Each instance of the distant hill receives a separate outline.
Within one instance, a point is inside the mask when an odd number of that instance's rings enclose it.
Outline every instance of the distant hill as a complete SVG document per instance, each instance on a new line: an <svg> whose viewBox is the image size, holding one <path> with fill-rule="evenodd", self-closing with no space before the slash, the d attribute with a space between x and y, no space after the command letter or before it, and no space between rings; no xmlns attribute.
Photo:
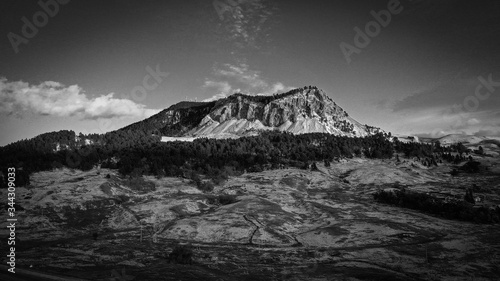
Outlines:
<svg viewBox="0 0 500 281"><path fill-rule="evenodd" d="M500 145L500 137L490 136L479 136L463 134L451 134L438 138L420 137L421 142L430 143L434 143L438 141L443 145L449 145L461 143L465 145L479 145L488 143Z"/></svg>

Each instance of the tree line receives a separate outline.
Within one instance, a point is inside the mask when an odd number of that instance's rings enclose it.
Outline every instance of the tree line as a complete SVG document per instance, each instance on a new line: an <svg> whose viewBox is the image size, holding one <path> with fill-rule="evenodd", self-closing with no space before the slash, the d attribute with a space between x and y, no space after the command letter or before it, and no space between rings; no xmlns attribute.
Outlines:
<svg viewBox="0 0 500 281"><path fill-rule="evenodd" d="M394 153L402 153L407 157L434 157L454 151L464 153L462 146L442 147L436 144L404 143L397 140L390 142L387 134L381 133L365 137L349 137L320 133L294 135L290 133L274 131L265 131L256 136L233 139L215 139L201 138L191 142L160 142L160 136L147 130L120 130L104 134L77 135L72 131L65 130L41 135L32 139L19 141L0 148L0 166L5 177L8 167L22 167L25 176L29 176L30 173L64 167L87 170L99 165L104 168L118 169L121 174L136 176L144 175L167 176L177 176L191 178L197 178L191 173L209 175L216 183L230 175L246 171L253 172L284 167L306 167L316 161L323 161L327 164L338 158L364 157L381 159L393 157ZM28 177L24 182L30 182Z"/></svg>

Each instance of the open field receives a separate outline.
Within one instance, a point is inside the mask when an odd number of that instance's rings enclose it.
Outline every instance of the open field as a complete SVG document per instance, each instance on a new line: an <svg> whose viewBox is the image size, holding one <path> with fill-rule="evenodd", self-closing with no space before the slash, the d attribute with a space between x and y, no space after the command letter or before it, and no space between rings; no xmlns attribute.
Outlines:
<svg viewBox="0 0 500 281"><path fill-rule="evenodd" d="M91 280L112 280L113 274L123 269L135 280L498 280L500 276L500 226L448 220L412 210L376 203L372 194L380 189L401 188L435 194L439 196L463 197L466 188L476 184L484 191L475 193L484 205L500 205L500 173L497 158L483 157L479 160L490 169L482 174L461 174L453 178L449 173L452 167L446 163L429 169L405 158L400 164L393 160L370 160L357 158L333 162L330 168L318 163L319 171L284 169L245 174L230 179L210 193L202 193L187 179L146 177L146 188L123 179L113 170L93 170L86 172L64 169L33 174L31 187L17 189L16 202L19 223L16 232L16 268L37 270L42 272ZM170 264L166 258L178 242L193 248L193 264ZM225 205L218 204L213 195L230 194L236 197L236 202ZM6 215L2 215L1 235L6 236ZM95 240L92 233L99 234Z"/></svg>

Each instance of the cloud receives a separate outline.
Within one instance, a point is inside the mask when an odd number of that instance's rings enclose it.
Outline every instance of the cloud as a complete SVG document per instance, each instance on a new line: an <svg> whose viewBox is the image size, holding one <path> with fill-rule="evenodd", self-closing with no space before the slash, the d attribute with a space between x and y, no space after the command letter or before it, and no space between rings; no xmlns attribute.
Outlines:
<svg viewBox="0 0 500 281"><path fill-rule="evenodd" d="M441 107L441 108L453 106L455 104L461 103L466 93L461 85L447 84L449 85L442 84L437 86L414 93L402 99L396 101L391 105L394 112L407 111L418 111L433 108Z"/></svg>
<svg viewBox="0 0 500 281"><path fill-rule="evenodd" d="M500 117L496 117L494 113L487 111L466 113L468 114L452 113L443 114L441 109L437 108L432 108L427 110L423 110L418 112L406 112L400 115L399 121L400 126L398 131L410 134L415 134L424 137L439 137L450 134L467 134L472 135L479 131L483 135L498 135Z"/></svg>
<svg viewBox="0 0 500 281"><path fill-rule="evenodd" d="M231 90L232 88L229 84L229 83L224 81L222 82L207 80L206 80L203 86L208 92L213 92L214 94L212 97L207 99L203 100L203 102L208 102L224 98L231 94Z"/></svg>
<svg viewBox="0 0 500 281"><path fill-rule="evenodd" d="M273 16L276 9L272 7L272 1L258 0L224 1L218 0L214 3L219 16L221 20L220 28L219 29L223 38L227 41L233 42L234 46L240 49L246 48L261 49L263 44L268 40L266 24Z"/></svg>
<svg viewBox="0 0 500 281"><path fill-rule="evenodd" d="M220 76L228 78L232 78L236 81L245 85L252 88L263 88L269 86L260 76L260 72L258 71L250 70L247 64L241 63L243 64L237 65L225 64L220 68L214 67L214 75Z"/></svg>
<svg viewBox="0 0 500 281"><path fill-rule="evenodd" d="M272 84L269 83L261 77L261 73L262 72L250 69L248 65L243 63L237 65L229 64L224 64L221 66L214 66L213 73L220 81L211 80L207 79L203 86L206 90L215 95L211 98L205 100L207 101L225 97L235 92L241 92L252 95L269 95L277 93L284 92L294 89L294 87L286 86L280 82L276 82Z"/></svg>
<svg viewBox="0 0 500 281"><path fill-rule="evenodd" d="M467 102L471 100L477 100L476 95L476 90L479 86L479 93L481 97L487 94L487 89L483 86L478 78L470 78L468 79L463 79L445 82L429 88L412 94L402 99L393 102L391 106L394 112L413 111L419 111L434 108L440 108L444 112L450 111L456 105L465 108ZM500 95L496 94L500 89L495 89L494 93L490 94L488 98L484 100L478 100L478 106L477 111L496 111L500 106ZM469 108L474 105L471 103L467 105Z"/></svg>
<svg viewBox="0 0 500 281"><path fill-rule="evenodd" d="M148 109L143 105L127 99L114 98L114 93L112 93L94 98L88 98L84 91L77 85L72 85L67 87L60 83L52 81L43 82L38 85L31 85L25 82L19 81L10 82L4 77L0 77L0 114L12 115L18 117L22 117L28 113L39 115L46 115L58 117L70 117L74 116L84 119L134 117L145 118L150 116L159 112L160 110Z"/></svg>
<svg viewBox="0 0 500 281"><path fill-rule="evenodd" d="M289 91L297 87L288 87L283 84L284 83L278 82L274 84L270 87L269 95L270 94L285 92Z"/></svg>
<svg viewBox="0 0 500 281"><path fill-rule="evenodd" d="M498 129L481 129L474 133L475 136L500 136L500 130Z"/></svg>
<svg viewBox="0 0 500 281"><path fill-rule="evenodd" d="M487 89L481 81L480 76L475 78L461 78L439 83L433 86L396 101L384 102L381 107L385 106L395 114L399 114L404 122L404 127L418 132L433 131L430 135L437 136L444 134L461 133L473 134L479 131L487 132L499 120L498 109L500 106L500 95L496 95L500 88L494 89L488 97L487 94ZM476 89L479 89L479 94L476 94Z"/></svg>

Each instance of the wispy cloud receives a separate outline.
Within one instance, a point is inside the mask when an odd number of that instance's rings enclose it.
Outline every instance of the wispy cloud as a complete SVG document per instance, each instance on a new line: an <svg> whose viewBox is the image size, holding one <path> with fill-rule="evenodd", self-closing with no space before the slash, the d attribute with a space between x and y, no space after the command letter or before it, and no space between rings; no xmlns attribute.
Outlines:
<svg viewBox="0 0 500 281"><path fill-rule="evenodd" d="M499 131L499 127L500 117L490 111L464 112L453 112L451 109L444 106L437 106L415 111L406 111L394 114L399 114L401 127L399 131L407 133L413 133L422 136L435 137L439 137L450 134L474 134L491 135L498 135Z"/></svg>
<svg viewBox="0 0 500 281"><path fill-rule="evenodd" d="M296 87L288 87L283 84L284 83L278 82L272 85L271 85L269 93L270 94L284 92L286 92L295 88Z"/></svg>
<svg viewBox="0 0 500 281"><path fill-rule="evenodd" d="M500 128L499 130L497 126L496 128L487 128L479 130L478 131L474 133L474 135L479 136L496 136L496 137L500 136Z"/></svg>
<svg viewBox="0 0 500 281"><path fill-rule="evenodd" d="M39 115L48 115L58 117L69 117L74 116L84 119L113 118L130 117L145 118L150 116L159 112L159 110L151 109L147 109L145 105L139 104L127 99L114 98L114 93L92 98L87 97L86 93L77 85L66 86L60 83L52 81L47 81L34 86L22 81L9 81L4 77L0 77L0 114L12 115L18 117L22 117L28 113Z"/></svg>
<svg viewBox="0 0 500 281"><path fill-rule="evenodd" d="M395 112L416 112L430 108L443 109L443 113L449 112L454 106L465 106L467 96L471 98L477 95L476 92L479 88L479 95L486 95L488 91L477 76L472 78L463 78L451 81L442 82L412 94L406 97L389 103L389 107ZM479 112L482 111L497 112L497 109L500 108L500 97L497 93L500 89L494 89L495 92L489 95L487 100L478 100L478 107L475 111ZM481 78L484 82L486 78Z"/></svg>
<svg viewBox="0 0 500 281"><path fill-rule="evenodd" d="M237 65L229 64L225 64L221 66L214 66L213 71L214 79L207 79L203 86L208 93L215 95L207 100L212 100L225 97L235 92L240 92L252 95L267 95L289 91L295 87L285 86L282 82L269 83L262 77L260 71L250 69L248 65L243 63Z"/></svg>
<svg viewBox="0 0 500 281"><path fill-rule="evenodd" d="M445 134L460 133L477 134L475 133L495 132L496 125L499 121L498 109L500 106L500 96L496 94L500 89L488 89L484 84L485 78L480 77L478 78L467 78L455 79L451 81L442 82L398 100L394 101L384 102L379 108L384 107L401 116L405 122L405 127L420 131L429 130L429 128L434 128L433 132L427 134L435 136L441 136ZM495 92L487 94L491 90Z"/></svg>
<svg viewBox="0 0 500 281"><path fill-rule="evenodd" d="M426 89L421 90L399 100L394 101L391 105L394 112L409 111L418 111L432 108L443 107L450 107L456 104L461 103L464 97L474 92L474 82L468 81L459 81L461 82L449 83L441 83Z"/></svg>
<svg viewBox="0 0 500 281"><path fill-rule="evenodd" d="M260 0L228 1L214 1L219 5L215 5L221 19L221 29L227 41L233 42L236 47L241 48L246 48L261 49L263 41L267 38L265 28L265 24L274 14L275 8L272 7L272 1Z"/></svg>
<svg viewBox="0 0 500 281"><path fill-rule="evenodd" d="M203 86L206 90L208 92L213 93L213 96L207 99L203 100L204 102L208 102L224 98L231 94L232 87L230 86L228 82L225 81L221 82L216 81L206 80Z"/></svg>
<svg viewBox="0 0 500 281"><path fill-rule="evenodd" d="M214 73L215 75L223 77L227 79L232 79L236 82L241 83L253 89L258 88L262 88L267 86L267 84L260 76L260 72L249 69L248 65L243 63L244 64L237 65L225 64L220 68L214 67Z"/></svg>

